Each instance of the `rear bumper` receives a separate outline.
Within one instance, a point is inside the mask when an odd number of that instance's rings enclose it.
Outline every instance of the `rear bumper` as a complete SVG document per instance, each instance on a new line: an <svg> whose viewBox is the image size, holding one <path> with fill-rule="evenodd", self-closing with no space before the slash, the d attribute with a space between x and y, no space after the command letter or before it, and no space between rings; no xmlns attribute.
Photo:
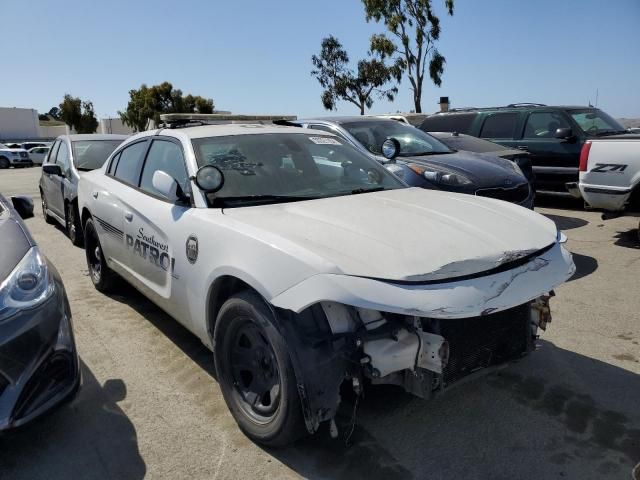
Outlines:
<svg viewBox="0 0 640 480"><path fill-rule="evenodd" d="M602 210L609 212L619 212L624 210L629 200L633 190L627 187L614 187L579 183L579 190L586 203L590 208Z"/></svg>
<svg viewBox="0 0 640 480"><path fill-rule="evenodd" d="M55 277L55 292L50 298L33 309L25 310L10 318L0 322L0 432L27 424L73 396L80 386L80 370L76 347L72 329L71 314L63 285L57 274L50 265Z"/></svg>

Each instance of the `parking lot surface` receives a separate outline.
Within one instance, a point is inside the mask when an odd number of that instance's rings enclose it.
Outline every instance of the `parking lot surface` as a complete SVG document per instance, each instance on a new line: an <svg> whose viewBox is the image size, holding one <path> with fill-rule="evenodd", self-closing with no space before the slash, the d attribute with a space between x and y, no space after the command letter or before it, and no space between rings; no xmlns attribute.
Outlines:
<svg viewBox="0 0 640 480"><path fill-rule="evenodd" d="M629 479L640 458L640 247L637 239L638 217L624 217L603 222L598 213L581 210L579 205L549 200L536 209L553 220L567 235L577 268L576 276L557 290L552 302L553 321L542 335L538 351L507 368L454 389L428 403L391 388L369 389L357 412L357 424L350 448L340 439L330 440L326 431L287 449L266 450L247 440L236 427L215 381L212 355L200 341L126 284L110 298L95 291L88 277L83 249L73 246L60 228L45 224L39 205L38 183L40 168L0 171L0 193L31 195L36 203L36 217L25 221L37 242L62 275L69 297L84 380L77 398L54 413L21 430L0 437L0 479L8 479L271 478L419 478L512 479L516 478ZM343 421L348 421L352 406L345 404Z"/></svg>

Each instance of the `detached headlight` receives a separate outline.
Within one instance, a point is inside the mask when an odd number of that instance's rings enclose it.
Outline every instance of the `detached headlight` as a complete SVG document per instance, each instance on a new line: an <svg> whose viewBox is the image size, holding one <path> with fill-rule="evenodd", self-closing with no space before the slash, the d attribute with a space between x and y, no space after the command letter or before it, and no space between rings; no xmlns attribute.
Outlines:
<svg viewBox="0 0 640 480"><path fill-rule="evenodd" d="M471 184L473 182L465 176L458 173L452 172L441 167L438 167L415 164L412 163L407 166L416 173L422 176L429 181L438 184L450 186L463 186Z"/></svg>
<svg viewBox="0 0 640 480"><path fill-rule="evenodd" d="M50 296L54 289L54 285L50 278L46 261L37 247L32 247L5 280L0 285L0 319L8 317L20 310L32 307L40 303Z"/></svg>

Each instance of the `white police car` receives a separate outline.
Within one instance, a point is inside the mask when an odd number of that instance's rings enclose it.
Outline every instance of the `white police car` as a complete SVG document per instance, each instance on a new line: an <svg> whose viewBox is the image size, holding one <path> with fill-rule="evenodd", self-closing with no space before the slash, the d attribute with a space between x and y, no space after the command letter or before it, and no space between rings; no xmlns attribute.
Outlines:
<svg viewBox="0 0 640 480"><path fill-rule="evenodd" d="M189 329L214 351L218 380L228 406L242 430L255 441L271 445L287 444L305 432L315 432L321 422L330 421L332 434L337 432L333 419L340 401L340 387L346 380L359 395L365 380L399 385L425 399L478 369L503 363L531 351L537 330L549 321L548 294L575 272L571 256L561 245L562 236L551 221L527 209L493 199L407 187L382 166L329 133L258 123L194 126L174 115L168 119L171 127L133 135L115 150L102 169L87 173L79 182L79 200L90 277L98 290L105 291L119 275ZM190 116L190 120L231 122L231 116Z"/></svg>

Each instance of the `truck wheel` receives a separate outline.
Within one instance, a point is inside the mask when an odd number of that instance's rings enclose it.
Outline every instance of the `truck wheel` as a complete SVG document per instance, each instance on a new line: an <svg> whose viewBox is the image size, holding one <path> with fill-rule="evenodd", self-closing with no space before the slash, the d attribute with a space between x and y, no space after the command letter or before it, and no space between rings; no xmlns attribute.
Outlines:
<svg viewBox="0 0 640 480"><path fill-rule="evenodd" d="M55 222L53 218L47 213L48 208L45 196L43 192L41 190L41 200L43 215L44 219L47 224L54 224Z"/></svg>
<svg viewBox="0 0 640 480"><path fill-rule="evenodd" d="M10 162L7 158L3 157L0 157L0 169L6 169L10 167Z"/></svg>
<svg viewBox="0 0 640 480"><path fill-rule="evenodd" d="M68 236L74 246L83 246L83 239L82 228L79 222L79 216L77 213L77 207L72 203L68 203L66 207L65 217L66 223L66 229Z"/></svg>
<svg viewBox="0 0 640 480"><path fill-rule="evenodd" d="M285 341L274 325L273 314L259 295L250 291L244 291L232 297L224 303L218 314L214 335L214 355L219 384L228 407L241 430L251 439L261 444L277 447L292 443L306 432L300 401L297 391L297 382Z"/></svg>
<svg viewBox="0 0 640 480"><path fill-rule="evenodd" d="M112 290L115 282L115 273L110 269L106 263L94 224L92 219L88 219L85 224L84 230L85 246L85 251L89 275L96 289L102 293L106 293Z"/></svg>

